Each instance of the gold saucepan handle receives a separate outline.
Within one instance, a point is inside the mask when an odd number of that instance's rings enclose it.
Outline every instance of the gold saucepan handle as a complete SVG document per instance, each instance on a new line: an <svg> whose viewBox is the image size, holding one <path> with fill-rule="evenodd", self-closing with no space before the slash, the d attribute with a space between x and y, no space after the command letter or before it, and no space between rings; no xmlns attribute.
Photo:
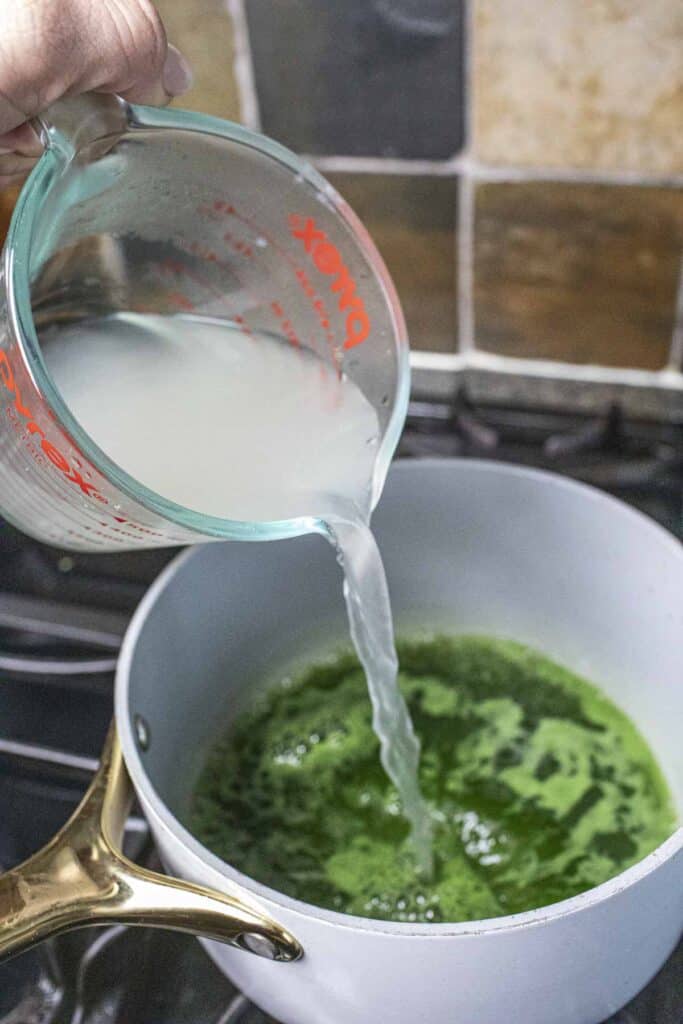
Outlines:
<svg viewBox="0 0 683 1024"><path fill-rule="evenodd" d="M303 952L297 940L274 921L239 899L141 868L124 856L120 847L133 793L115 730L112 725L102 756L100 766L83 800L61 831L40 852L0 877L0 959L22 952L48 937L80 927L118 923L168 928L228 943L268 959L289 962L299 959Z"/></svg>

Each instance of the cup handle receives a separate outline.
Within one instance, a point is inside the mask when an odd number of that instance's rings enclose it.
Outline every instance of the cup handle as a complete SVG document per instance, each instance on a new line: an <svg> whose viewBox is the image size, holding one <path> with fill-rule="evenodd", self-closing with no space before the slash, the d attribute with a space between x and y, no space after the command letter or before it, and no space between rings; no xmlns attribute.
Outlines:
<svg viewBox="0 0 683 1024"><path fill-rule="evenodd" d="M235 946L270 960L288 962L300 959L303 950L295 938L278 924L242 900L141 868L121 853L121 843L133 792L113 724L103 751L100 766L84 798L65 826L43 849L17 867L0 876L0 959L25 951L46 938L83 926L121 924L160 927L202 936Z"/></svg>
<svg viewBox="0 0 683 1024"><path fill-rule="evenodd" d="M100 150L106 152L128 128L131 108L123 99L113 94L86 93L75 97L66 97L57 101L46 110L33 119L32 124L45 146L58 151L69 160L78 149L96 142L101 142Z"/></svg>

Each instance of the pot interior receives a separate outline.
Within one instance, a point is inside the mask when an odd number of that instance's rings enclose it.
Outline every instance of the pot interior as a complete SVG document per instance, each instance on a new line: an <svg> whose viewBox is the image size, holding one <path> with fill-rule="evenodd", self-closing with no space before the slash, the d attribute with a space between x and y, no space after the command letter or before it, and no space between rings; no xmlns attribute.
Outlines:
<svg viewBox="0 0 683 1024"><path fill-rule="evenodd" d="M492 463L443 460L399 463L392 469L373 523L387 571L398 634L425 629L494 634L534 646L600 686L635 721L650 744L671 787L680 815L683 811L683 643L683 547L656 525L613 499L555 476ZM339 568L330 545L318 535L277 542L211 544L186 557L133 628L138 629L128 679L120 672L117 685L128 689L127 716L144 718L150 740L146 750L137 749L156 792L176 816L184 821L197 774L213 741L260 690L297 667L349 644Z"/></svg>

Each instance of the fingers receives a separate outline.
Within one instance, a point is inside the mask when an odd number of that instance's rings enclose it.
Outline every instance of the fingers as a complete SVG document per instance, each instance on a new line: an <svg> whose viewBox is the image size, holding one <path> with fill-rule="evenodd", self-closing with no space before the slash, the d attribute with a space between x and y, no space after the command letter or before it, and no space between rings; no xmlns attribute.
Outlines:
<svg viewBox="0 0 683 1024"><path fill-rule="evenodd" d="M163 24L150 0L0 0L0 191L23 182L43 150L38 138L26 122L61 97L88 91L117 92L131 102L163 106L173 97L187 91L192 83L191 69L178 50L167 44Z"/></svg>
<svg viewBox="0 0 683 1024"><path fill-rule="evenodd" d="M151 0L0 0L0 136L5 136L64 95L74 95L88 91L116 92L133 102L164 104L187 89L192 82L189 67L176 49L168 46L162 22ZM24 150L29 142L23 137Z"/></svg>
<svg viewBox="0 0 683 1024"><path fill-rule="evenodd" d="M99 55L89 61L78 86L79 91L93 90L117 92L131 102L164 105L172 98L188 90L193 82L189 65L176 48L168 45L163 24L151 0L77 0L79 4L95 5L101 26L103 9L106 14L106 39L99 38L96 45Z"/></svg>
<svg viewBox="0 0 683 1024"><path fill-rule="evenodd" d="M163 84L166 91L172 98L183 95L192 88L194 76L190 64L178 49L173 44L168 44L167 55L164 65L162 75Z"/></svg>
<svg viewBox="0 0 683 1024"><path fill-rule="evenodd" d="M28 124L23 124L9 132L0 136L0 154L11 152L24 156L39 157L42 151L42 146L36 134Z"/></svg>
<svg viewBox="0 0 683 1024"><path fill-rule="evenodd" d="M188 63L177 48L169 44L160 76L154 76L150 78L142 77L138 79L132 88L120 89L109 89L105 91L117 92L130 102L158 106L164 106L174 97L184 94L191 87L193 78L191 69Z"/></svg>
<svg viewBox="0 0 683 1024"><path fill-rule="evenodd" d="M5 163L5 157L0 155L0 193L10 187L23 184L36 162L36 158L15 158L13 162Z"/></svg>
<svg viewBox="0 0 683 1024"><path fill-rule="evenodd" d="M37 136L29 125L24 124L8 133L0 136L0 192L11 186L22 184L42 152L42 146Z"/></svg>
<svg viewBox="0 0 683 1024"><path fill-rule="evenodd" d="M165 105L174 97L188 91L192 84L192 72L188 63L177 48L167 43L163 26L153 5L145 0L104 0L105 6L109 6L114 32L122 43L122 50L117 54L111 49L112 63L106 73L100 72L101 81L94 82L90 87L99 91L116 92L130 102L161 106Z"/></svg>
<svg viewBox="0 0 683 1024"><path fill-rule="evenodd" d="M20 176L13 175L11 176L5 176L0 174L0 194L7 190L22 186L26 180L27 174Z"/></svg>

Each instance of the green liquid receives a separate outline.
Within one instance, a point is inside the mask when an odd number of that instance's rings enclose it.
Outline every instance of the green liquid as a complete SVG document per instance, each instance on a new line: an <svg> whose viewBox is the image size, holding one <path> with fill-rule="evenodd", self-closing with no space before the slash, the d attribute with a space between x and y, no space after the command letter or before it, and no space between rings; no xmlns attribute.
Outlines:
<svg viewBox="0 0 683 1024"><path fill-rule="evenodd" d="M387 920L418 922L460 922L525 911L568 898L607 880L648 854L672 833L676 821L668 788L648 747L629 718L592 685L533 650L511 642L484 637L443 637L399 644L400 684L422 744L420 784L434 818L434 874L425 880L414 861L397 794L381 769L363 672L351 654L312 667L290 685L277 687L254 709L237 720L230 732L213 750L197 783L190 827L204 845L248 876L298 899L346 913Z"/></svg>

